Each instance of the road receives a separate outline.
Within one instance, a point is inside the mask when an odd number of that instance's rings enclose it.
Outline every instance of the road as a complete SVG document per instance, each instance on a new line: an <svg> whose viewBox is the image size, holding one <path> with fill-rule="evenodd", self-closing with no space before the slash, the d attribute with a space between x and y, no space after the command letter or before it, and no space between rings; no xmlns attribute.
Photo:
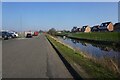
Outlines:
<svg viewBox="0 0 120 80"><path fill-rule="evenodd" d="M7 40L2 42L2 77L5 78L72 78L71 74L69 72L65 66L62 61L57 54L45 37L44 35L39 35L41 36L27 39L23 39Z"/></svg>
<svg viewBox="0 0 120 80"><path fill-rule="evenodd" d="M0 79L2 76L2 40L0 40Z"/></svg>

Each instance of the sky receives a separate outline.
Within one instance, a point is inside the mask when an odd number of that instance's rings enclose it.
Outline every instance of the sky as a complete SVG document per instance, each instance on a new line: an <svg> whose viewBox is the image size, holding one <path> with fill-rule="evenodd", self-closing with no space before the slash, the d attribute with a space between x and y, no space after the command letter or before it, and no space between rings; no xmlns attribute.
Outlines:
<svg viewBox="0 0 120 80"><path fill-rule="evenodd" d="M120 2L119 0L118 7L118 22L120 22Z"/></svg>
<svg viewBox="0 0 120 80"><path fill-rule="evenodd" d="M0 0L3 2L118 2L120 0Z"/></svg>
<svg viewBox="0 0 120 80"><path fill-rule="evenodd" d="M2 28L6 30L26 31L31 30L49 30L50 28L54 28L58 30L71 30L73 26L81 27L85 25L90 25L91 27L95 25L99 25L103 22L110 21L114 23L118 22L118 3L116 2L3 2L2 5Z"/></svg>
<svg viewBox="0 0 120 80"><path fill-rule="evenodd" d="M2 28L2 3L0 1L0 31Z"/></svg>

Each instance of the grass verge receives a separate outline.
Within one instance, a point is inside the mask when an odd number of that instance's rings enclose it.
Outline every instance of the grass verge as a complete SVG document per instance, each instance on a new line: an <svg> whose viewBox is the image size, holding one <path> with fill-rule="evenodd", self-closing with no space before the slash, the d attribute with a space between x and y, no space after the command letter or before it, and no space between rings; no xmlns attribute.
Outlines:
<svg viewBox="0 0 120 80"><path fill-rule="evenodd" d="M84 73L89 75L89 77L96 78L100 78L98 79L103 78L118 78L118 76L114 73L106 68L105 68L99 64L95 63L92 61L86 58L78 52L73 50L73 49L70 48L60 43L59 42L48 35L47 36L47 37L52 44L58 49L61 54L72 66L80 75L82 75L82 77L85 78L84 75L85 74L81 74L81 72L79 68L80 67L82 67L86 73Z"/></svg>

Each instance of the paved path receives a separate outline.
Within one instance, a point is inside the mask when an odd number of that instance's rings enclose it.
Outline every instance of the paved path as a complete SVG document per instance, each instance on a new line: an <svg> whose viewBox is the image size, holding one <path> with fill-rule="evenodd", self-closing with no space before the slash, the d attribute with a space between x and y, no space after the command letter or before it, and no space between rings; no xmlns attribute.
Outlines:
<svg viewBox="0 0 120 80"><path fill-rule="evenodd" d="M47 40L44 35L40 35L39 37L36 37L28 39L23 39L9 40L3 41L2 45L3 49L2 60L2 77L5 78L72 78L71 74L69 72L59 57L50 44Z"/></svg>

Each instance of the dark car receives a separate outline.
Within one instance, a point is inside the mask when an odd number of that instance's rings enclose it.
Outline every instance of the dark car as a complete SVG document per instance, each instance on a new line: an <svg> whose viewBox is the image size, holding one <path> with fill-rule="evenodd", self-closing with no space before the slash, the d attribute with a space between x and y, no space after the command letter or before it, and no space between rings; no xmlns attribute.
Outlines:
<svg viewBox="0 0 120 80"><path fill-rule="evenodd" d="M32 38L32 34L31 33L27 33L26 38Z"/></svg>
<svg viewBox="0 0 120 80"><path fill-rule="evenodd" d="M8 36L8 38L15 38L13 34L14 33L7 32Z"/></svg>
<svg viewBox="0 0 120 80"><path fill-rule="evenodd" d="M6 31L2 31L2 37L4 40L8 40L10 38L14 38L13 34Z"/></svg>
<svg viewBox="0 0 120 80"><path fill-rule="evenodd" d="M2 37L4 40L8 40L9 38L9 33L5 31L2 32Z"/></svg>

